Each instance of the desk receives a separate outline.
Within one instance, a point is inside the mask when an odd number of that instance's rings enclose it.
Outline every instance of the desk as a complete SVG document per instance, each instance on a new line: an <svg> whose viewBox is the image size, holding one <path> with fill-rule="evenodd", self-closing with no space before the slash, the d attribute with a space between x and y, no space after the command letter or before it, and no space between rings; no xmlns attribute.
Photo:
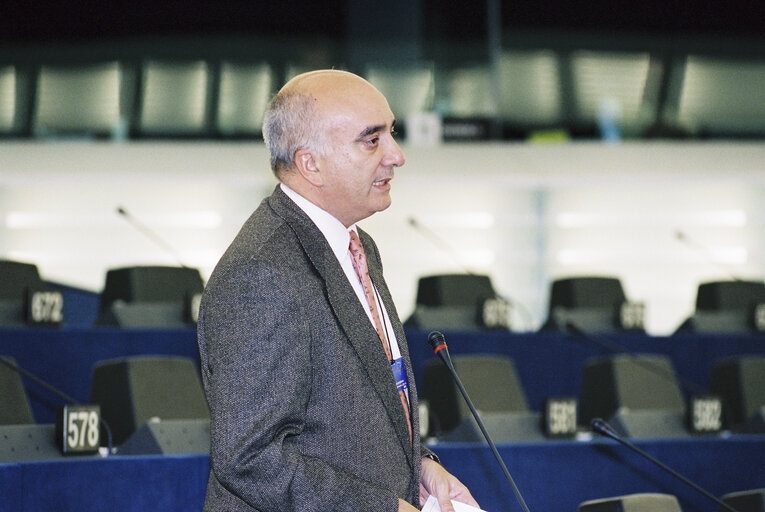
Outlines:
<svg viewBox="0 0 765 512"><path fill-rule="evenodd" d="M118 510L122 512L190 512L202 510L210 459L205 455L178 456L116 456L105 459L62 460L0 465L0 511L26 512L52 510L86 512L100 510ZM530 444L502 445L498 448L532 512L575 512L578 504L589 499L641 492L661 492L677 495L684 512L708 512L717 510L716 505L650 463L611 440L589 442L557 441ZM765 436L738 436L729 439L707 438L684 440L641 441L637 443L641 448L717 496L734 491L765 487ZM488 447L481 445L431 445L446 466L468 486L480 504L489 512L514 512L520 509Z"/></svg>
<svg viewBox="0 0 765 512"><path fill-rule="evenodd" d="M717 510L717 505L628 449L610 440L588 442L552 441L530 444L502 445L498 449L531 511L575 512L579 503L587 500L633 493L654 492L673 494L679 499L683 512L709 512ZM765 436L738 436L730 439L647 440L635 442L643 450L718 497L729 492L765 487ZM432 446L447 468L453 471L469 488L481 506L490 512L521 510L488 446L468 445Z"/></svg>
<svg viewBox="0 0 765 512"><path fill-rule="evenodd" d="M199 361L195 329L155 329L79 328L48 329L38 328L0 329L0 354L14 357L19 365L45 379L78 400L87 401L90 394L90 381L93 365L100 360L146 354L185 356ZM514 360L530 407L535 410L544 398L550 396L578 396L582 369L587 358L605 355L609 352L597 345L578 338L558 333L463 333L446 333L450 354L486 353L506 355ZM634 334L608 336L633 352L647 352L669 355L679 377L704 390L708 390L709 370L716 359L733 355L765 354L765 335L714 335L684 334L663 338ZM422 368L426 361L435 358L427 342L427 331L408 330L407 334L416 382L421 386ZM28 391L37 423L51 423L55 421L55 408L61 401L30 384Z"/></svg>
<svg viewBox="0 0 765 512"><path fill-rule="evenodd" d="M543 399L550 396L578 396L581 384L582 370L586 361L591 358L608 355L610 351L597 344L578 337L555 332L546 333L456 332L446 334L446 341L451 355L482 353L502 355L513 359L530 408L538 409ZM673 363L678 378L701 390L708 392L710 370L713 362L718 359L730 356L750 354L765 354L765 335L708 335L686 333L667 337L655 337L631 333L606 335L607 340L616 342L632 353L650 353L667 355ZM407 330L407 336L416 382L420 383L423 365L429 360L436 358L427 342L427 331ZM689 394L694 394L694 389L682 389Z"/></svg>

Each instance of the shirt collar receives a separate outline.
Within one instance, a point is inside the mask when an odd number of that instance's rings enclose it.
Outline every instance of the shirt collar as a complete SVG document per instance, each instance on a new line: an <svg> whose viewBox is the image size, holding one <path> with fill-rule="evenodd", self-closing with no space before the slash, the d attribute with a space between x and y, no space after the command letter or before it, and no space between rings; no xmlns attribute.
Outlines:
<svg viewBox="0 0 765 512"><path fill-rule="evenodd" d="M348 257L350 239L349 230L358 231L355 224L348 229L336 218L329 213L313 203L293 190L284 183L280 183L281 190L300 207L303 211L314 223L322 233L330 246L337 259L341 262Z"/></svg>

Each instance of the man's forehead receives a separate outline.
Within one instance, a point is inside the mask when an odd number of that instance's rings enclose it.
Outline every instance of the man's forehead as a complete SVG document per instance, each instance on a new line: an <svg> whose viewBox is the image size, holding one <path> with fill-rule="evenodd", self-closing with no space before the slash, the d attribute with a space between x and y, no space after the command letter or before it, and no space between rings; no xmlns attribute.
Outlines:
<svg viewBox="0 0 765 512"><path fill-rule="evenodd" d="M369 94L347 95L334 94L323 98L317 98L316 105L319 115L334 125L339 123L360 133L368 130L375 131L389 129L394 124L394 117L384 97L372 88Z"/></svg>
<svg viewBox="0 0 765 512"><path fill-rule="evenodd" d="M341 131L346 133L348 137L355 139L360 139L374 134L391 130L395 122L393 115L389 109L384 110L380 109L362 109L356 110L347 105L345 107L334 111L330 110L326 112L325 118L327 128L332 131Z"/></svg>

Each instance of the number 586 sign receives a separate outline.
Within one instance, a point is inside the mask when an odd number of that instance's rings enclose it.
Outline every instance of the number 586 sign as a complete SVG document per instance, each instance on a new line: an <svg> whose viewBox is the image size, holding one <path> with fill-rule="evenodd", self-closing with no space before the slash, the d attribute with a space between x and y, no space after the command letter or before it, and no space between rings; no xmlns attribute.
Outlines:
<svg viewBox="0 0 765 512"><path fill-rule="evenodd" d="M79 454L94 453L99 450L100 432L100 407L96 405L69 405L59 409L56 428L57 443L63 454Z"/></svg>

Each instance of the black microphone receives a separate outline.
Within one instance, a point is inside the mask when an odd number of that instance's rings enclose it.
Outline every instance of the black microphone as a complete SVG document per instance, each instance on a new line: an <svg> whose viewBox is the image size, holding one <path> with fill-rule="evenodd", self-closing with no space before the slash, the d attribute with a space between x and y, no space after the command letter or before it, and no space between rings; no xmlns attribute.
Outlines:
<svg viewBox="0 0 765 512"><path fill-rule="evenodd" d="M139 231L163 250L172 256L182 268L190 268L184 264L178 253L179 252L155 232L136 219L122 206L117 206L116 213L124 217L130 225Z"/></svg>
<svg viewBox="0 0 765 512"><path fill-rule="evenodd" d="M467 393L453 366L443 334L437 331L433 331L428 336L428 341L435 353L445 364L463 396L482 433L489 445L515 495L517 500L525 512L530 512L520 492L501 457Z"/></svg>
<svg viewBox="0 0 765 512"><path fill-rule="evenodd" d="M1 363L15 372L25 377L56 396L68 404L73 405L83 405L83 404L27 370L23 369L8 358L0 357L0 363ZM100 416L100 422L103 427L107 435L108 450L108 454L111 455L113 450L112 443L112 437L111 430L106 421Z"/></svg>
<svg viewBox="0 0 765 512"><path fill-rule="evenodd" d="M653 463L673 476L703 495L712 500L722 507L731 512L738 512L737 510L691 481L648 454L632 443L627 441L616 433L609 424L600 418L596 418L591 421L591 431L612 439L627 447Z"/></svg>

